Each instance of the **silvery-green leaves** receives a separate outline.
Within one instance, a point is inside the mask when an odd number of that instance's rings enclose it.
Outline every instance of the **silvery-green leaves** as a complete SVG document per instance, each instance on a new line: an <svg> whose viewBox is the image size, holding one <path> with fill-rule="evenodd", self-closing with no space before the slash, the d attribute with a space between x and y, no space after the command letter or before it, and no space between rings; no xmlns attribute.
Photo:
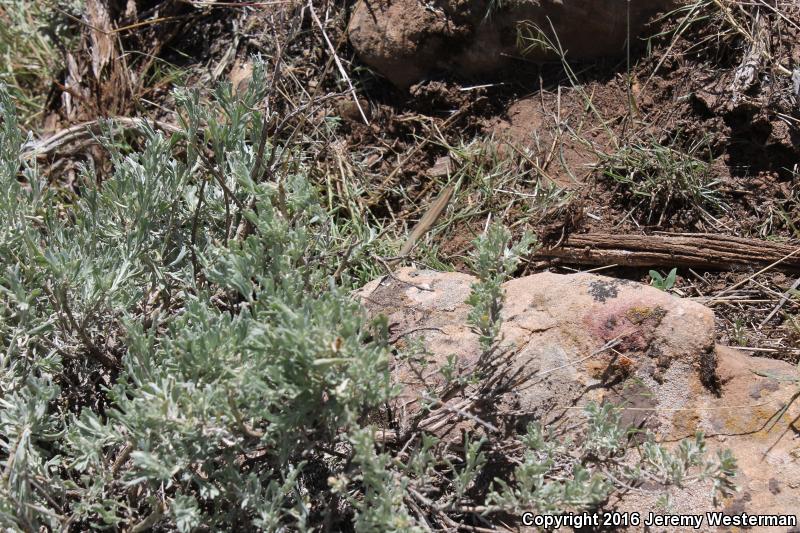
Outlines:
<svg viewBox="0 0 800 533"><path fill-rule="evenodd" d="M487 351L496 341L502 323L500 315L503 303L502 284L514 273L521 258L526 255L537 241L533 234L527 233L515 244L511 244L511 232L500 224L491 224L485 232L474 241L475 249L472 254L471 261L472 267L480 281L472 286L472 292L466 302L472 307L469 316L469 323L479 335L482 348Z"/></svg>

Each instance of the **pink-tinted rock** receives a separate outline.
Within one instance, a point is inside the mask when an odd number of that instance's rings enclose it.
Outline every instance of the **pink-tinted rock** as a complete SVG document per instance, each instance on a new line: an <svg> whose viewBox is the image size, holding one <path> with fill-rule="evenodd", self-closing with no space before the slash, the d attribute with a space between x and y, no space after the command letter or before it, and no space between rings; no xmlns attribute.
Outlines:
<svg viewBox="0 0 800 533"><path fill-rule="evenodd" d="M389 319L393 344L409 357L397 357L391 372L402 392L392 406L395 427L402 433L414 422L446 439L457 440L459 429L484 430L488 426L499 427L510 417L568 426L580 416L580 407L591 401L608 401L623 405L623 423L650 428L661 442L674 443L703 430L711 451L731 448L740 466L737 495L714 505L710 483L671 488L672 506L669 513L704 513L715 509L738 513L785 514L800 510L800 443L797 439L796 418L800 416L800 400L776 420L770 420L800 389L790 380L798 377L795 367L780 361L753 357L730 348L715 345L714 318L711 309L645 285L589 274L562 275L543 273L506 282L501 343L511 362L507 373L516 377L506 391L485 402L475 385L465 384L432 415L424 408L447 383L439 369L454 360L457 374L468 379L479 372L480 347L477 334L466 324L470 308L465 302L476 279L464 274L402 269L393 276L371 282L356 293L371 314L385 314ZM661 490L629 492L618 504L619 509L645 513L656 509ZM459 424L443 424L442 412L449 413Z"/></svg>
<svg viewBox="0 0 800 533"><path fill-rule="evenodd" d="M611 393L619 401L673 406L682 399L671 396L667 391L696 389L714 385L714 321L712 311L698 304L677 298L648 286L589 274L563 275L545 273L510 281L504 285L507 296L503 310L502 345L511 356L513 372L529 377L502 398L510 409L521 410L531 416L546 419L546 413L561 406L584 404L591 400L600 401ZM415 338L425 343L425 362L398 361L394 371L395 379L405 387L400 401L406 413L414 413L421 401L421 391L443 386L445 377L430 370L445 365L450 355L456 358L461 373L467 375L476 371L481 353L477 334L466 324L470 307L465 303L475 279L468 275L404 269L384 281L373 281L359 292L368 311L388 315L396 341L405 346ZM648 391L635 391L628 399L629 390L609 388L609 384L624 381L635 375ZM671 421L668 416L662 422L668 426ZM670 386L661 386L668 377Z"/></svg>

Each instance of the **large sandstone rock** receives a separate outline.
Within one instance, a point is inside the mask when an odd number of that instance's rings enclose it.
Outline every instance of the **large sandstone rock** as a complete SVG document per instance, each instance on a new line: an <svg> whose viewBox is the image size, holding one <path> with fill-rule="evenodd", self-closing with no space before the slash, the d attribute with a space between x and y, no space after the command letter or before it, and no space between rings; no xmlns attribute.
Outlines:
<svg viewBox="0 0 800 533"><path fill-rule="evenodd" d="M796 368L786 362L751 356L732 348L717 346L717 372L721 389L719 396L700 389L685 391L680 413L680 423L671 434L659 435L665 440L687 437L699 428L707 434L708 450L713 453L729 448L737 459L738 471L735 481L739 493L716 505L707 486L691 485L671 491L670 514L702 514L714 510L721 510L727 514L770 515L796 515L800 525L800 445L797 426L800 409L796 402L779 418L781 408L791 401L798 389L796 384L784 380L798 377ZM619 511L638 511L657 509L658 492L628 494L621 503ZM720 528L719 531L780 532L798 533L800 528L754 527L745 529ZM696 529L672 528L653 529L652 533L692 532ZM714 531L704 525L702 530ZM656 412L660 420L664 414Z"/></svg>
<svg viewBox="0 0 800 533"><path fill-rule="evenodd" d="M519 23L530 22L552 34L553 29L569 58L580 59L622 55L629 32L626 0L441 0L430 2L418 0L361 0L354 9L349 28L350 40L361 59L398 86L406 87L436 71L451 71L464 76L481 75L494 72L508 63L509 58L521 56L516 40ZM630 35L637 36L649 18L656 13L674 7L676 0L631 0ZM525 57L533 60L552 59L552 53L536 49Z"/></svg>
<svg viewBox="0 0 800 533"><path fill-rule="evenodd" d="M567 276L545 273L506 282L506 300L503 310L502 345L513 355L514 371L528 377L503 398L504 410L525 412L529 417L544 420L562 417L561 407L585 404L612 396L617 403L625 401L638 407L679 407L687 401L687 391L700 391L715 386L714 317L710 309L645 285L588 274ZM461 374L469 375L475 371L481 351L478 337L466 322L470 307L465 303L475 279L469 275L405 269L383 282L375 281L361 289L362 298L369 312L387 314L395 337L402 346L421 339L427 353L425 361L398 361L394 371L396 381L405 387L399 401L409 418L416 412L422 394L429 388L443 385L444 377L432 371L446 364L449 356L456 356ZM664 430L671 430L674 422L683 430L683 417L664 416L660 423ZM637 377L637 386L615 387L633 377ZM613 349L600 350L614 343Z"/></svg>
<svg viewBox="0 0 800 533"><path fill-rule="evenodd" d="M571 426L581 416L579 407L593 400L625 405L624 423L649 427L663 441L676 441L702 430L709 436L710 449L731 448L739 461L741 493L722 505L732 512L785 513L800 507L800 446L791 425L800 411L794 404L773 427L764 423L794 395L796 385L754 373L794 378L796 368L784 362L752 357L732 349L715 346L714 317L711 309L641 284L588 274L562 275L543 273L507 282L501 342L511 356L512 364L509 374L517 376L512 390L492 399L491 405L481 404L480 391L469 388L447 400L445 409L462 421L455 429L428 415L426 429L457 440L457 429L484 423L500 427L510 418ZM403 389L392 410L401 431L424 416L430 390L442 387L446 380L437 369L455 361L456 374L469 377L476 372L480 351L478 337L466 324L470 307L464 303L476 278L463 274L403 269L393 276L373 281L357 293L370 313L387 315L394 344L416 355L394 361L393 378ZM714 508L709 486L674 489L672 512L704 513ZM640 511L654 508L659 491L629 493L620 507Z"/></svg>

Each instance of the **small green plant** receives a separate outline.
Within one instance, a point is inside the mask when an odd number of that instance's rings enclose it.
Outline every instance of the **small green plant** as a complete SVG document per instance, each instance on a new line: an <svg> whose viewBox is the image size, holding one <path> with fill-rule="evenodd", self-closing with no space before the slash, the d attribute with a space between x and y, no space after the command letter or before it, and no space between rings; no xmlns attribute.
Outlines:
<svg viewBox="0 0 800 533"><path fill-rule="evenodd" d="M718 453L716 461L710 461L706 459L706 445L704 435L699 431L693 439L683 439L674 451L668 450L663 446L651 441L647 441L641 446L642 464L642 473L647 473L645 477L658 480L662 483L681 486L689 481L713 479L714 496L731 494L735 488L732 480L735 475L737 467L736 461L729 449Z"/></svg>
<svg viewBox="0 0 800 533"><path fill-rule="evenodd" d="M654 138L648 140L629 143L608 154L602 154L598 167L604 177L611 179L617 186L616 195L631 206L631 211L639 214L646 222L660 225L678 211L687 209L712 220L710 211L718 211L726 208L719 191L719 181L714 178L710 164L699 156L706 144L700 140L684 151L673 145L663 145Z"/></svg>
<svg viewBox="0 0 800 533"><path fill-rule="evenodd" d="M676 282L677 272L677 268L674 268L669 271L665 278L662 274L655 270L650 270L649 275L651 279L651 285L656 288L663 291L668 291L673 288Z"/></svg>
<svg viewBox="0 0 800 533"><path fill-rule="evenodd" d="M552 221L561 214L572 201L573 194L559 186L543 173L537 165L531 148L521 147L508 143L504 140L489 137L474 139L468 142L449 143L444 139L440 140L441 147L447 151L451 172L449 180L454 186L453 197L437 225L430 231L431 242L422 247L420 258L423 263L439 270L452 270L455 257L451 254L441 254L441 243L446 243L465 231L479 220L485 220L487 213L491 212L494 222L516 227L535 226ZM465 249L457 258L465 258Z"/></svg>
<svg viewBox="0 0 800 533"><path fill-rule="evenodd" d="M746 325L744 319L740 317L734 319L732 326L733 328L731 339L733 343L739 346L746 346L747 342Z"/></svg>
<svg viewBox="0 0 800 533"><path fill-rule="evenodd" d="M508 1L509 0L489 0L483 20L484 23L489 22L497 12L504 8Z"/></svg>
<svg viewBox="0 0 800 533"><path fill-rule="evenodd" d="M527 233L514 245L510 245L511 237L510 231L500 224L491 224L484 233L474 241L475 249L472 255L472 266L480 281L472 286L472 291L467 301L472 308L469 314L469 322L480 335L480 342L484 351L489 350L496 341L502 322L500 315L504 297L502 285L515 270L522 256L527 255L536 241L535 235Z"/></svg>
<svg viewBox="0 0 800 533"><path fill-rule="evenodd" d="M576 441L556 437L537 424L531 424L522 438L523 456L514 473L515 485L496 478L488 499L489 509L518 514L525 511L544 513L560 513L567 509L577 512L594 508L606 500L612 492L621 486L632 486L645 481L665 487L672 485L681 487L697 481L712 480L715 497L730 495L735 489L733 482L737 468L735 459L727 449L713 458L707 457L704 435L698 432L693 439L683 439L674 450L655 442L652 434L645 433L643 444L636 449L641 459L632 466L623 459L629 452L629 439L635 430L620 425L620 409L610 404L597 405L591 402L585 409L585 438Z"/></svg>
<svg viewBox="0 0 800 533"><path fill-rule="evenodd" d="M579 447L575 450L571 442L560 440L537 424L530 424L521 440L524 447L522 462L515 470L514 477L516 484L512 485L502 480L496 480L488 499L489 504L496 509L516 513L531 511L542 513L560 512L565 509L579 511L593 507L606 500L614 487L613 483L599 471L587 468L583 463L583 452ZM595 438L609 438L614 449L622 449L623 441L617 439L619 433L617 424L605 427L605 435L595 433ZM589 417L589 425L600 411L594 409ZM560 471L569 473L562 477L553 474Z"/></svg>
<svg viewBox="0 0 800 533"><path fill-rule="evenodd" d="M760 221L758 233L760 237L768 239L778 238L783 231L796 238L800 237L800 188L793 186L775 196L774 200L766 204L759 215ZM795 169L791 175L792 183L800 182L800 173Z"/></svg>

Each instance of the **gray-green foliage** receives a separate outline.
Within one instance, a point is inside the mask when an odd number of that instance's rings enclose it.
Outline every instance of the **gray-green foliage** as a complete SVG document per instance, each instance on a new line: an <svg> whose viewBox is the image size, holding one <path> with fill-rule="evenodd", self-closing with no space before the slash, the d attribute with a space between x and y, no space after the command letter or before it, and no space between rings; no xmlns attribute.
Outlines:
<svg viewBox="0 0 800 533"><path fill-rule="evenodd" d="M504 297L502 285L514 272L522 256L527 254L536 241L532 234L526 233L517 243L510 245L511 235L508 229L499 224L491 224L484 233L474 241L475 249L472 255L472 267L479 278L479 282L474 284L467 302L471 307L468 319L470 323L480 335L480 341L484 350L489 349L494 343L499 333L502 322L500 316Z"/></svg>
<svg viewBox="0 0 800 533"><path fill-rule="evenodd" d="M540 513L558 513L568 510L576 512L593 508L605 501L619 485L630 487L648 482L667 487L672 485L681 487L696 481L710 481L712 495L730 495L735 489L733 479L736 473L736 461L729 450L719 452L715 458L707 457L704 434L698 432L693 439L683 439L674 450L656 442L654 436L648 432L640 436L644 441L631 452L629 441L636 435L633 430L622 425L620 410L614 405L589 403L585 409L585 423L583 435L576 441L550 433L535 423L528 425L527 434L520 439L524 447L523 456L513 475L515 485L496 478L493 490L486 499L490 509L518 513L530 510ZM627 458L633 455L633 463Z"/></svg>
<svg viewBox="0 0 800 533"><path fill-rule="evenodd" d="M736 461L729 449L717 453L716 460L707 460L706 455L706 447L704 435L698 431L694 439L683 439L675 450L669 450L651 440L646 441L641 448L642 468L639 472L646 473L651 479L655 479L663 483L681 485L694 478L702 480L712 479L714 493L729 494L736 488L732 481L736 471Z"/></svg>
<svg viewBox="0 0 800 533"><path fill-rule="evenodd" d="M603 472L615 467L618 479L650 478L678 484L691 478L690 467L724 484L731 469L700 461L699 444L676 457L654 443L643 448L649 468L619 473L628 435L609 406L589 408L582 445L551 436L534 424L519 440L524 450L511 479L493 479L488 449L497 444L493 434L467 434L462 453L422 430L388 446L381 444L375 424L394 391L390 381L386 319L369 320L346 291L378 274L370 256L392 246L375 240L380 231L357 218L336 216L321 206L301 141L287 145L265 138L267 123L259 104L266 95L265 65L258 63L247 92L235 96L224 84L207 104L198 91L178 91L180 131L170 137L144 126L136 143L116 143L109 126L102 138L114 172L105 177L86 164L74 191L48 185L32 160L20 158L24 141L10 97L0 89L0 338L0 526L18 530L115 528L141 532L155 525L164 530L302 530L325 523L365 531L420 531L482 513L591 507L601 502L617 485ZM461 381L455 360L448 371L452 390L472 386L498 369L503 284L534 241L528 236L512 246L509 230L493 224L477 241L473 267L481 280L472 288L470 320L491 360L475 377ZM444 405L431 397L431 410Z"/></svg>
<svg viewBox="0 0 800 533"><path fill-rule="evenodd" d="M546 513L573 510L577 511L589 508L604 501L613 489L613 483L599 470L591 471L581 464L584 457L582 452L588 451L592 447L584 447L577 453L570 449L569 443L560 442L555 436L548 434L537 424L530 424L521 440L525 448L521 463L514 471L515 486L503 480L496 480L496 488L488 497L489 504L509 512L520 513L533 509L537 512ZM612 437L616 437L619 431L618 425L612 424L609 432ZM596 420L592 416L595 412L589 411L589 424ZM621 441L617 440L613 443L617 448L621 448ZM562 473L556 479L552 479L555 472Z"/></svg>
<svg viewBox="0 0 800 533"><path fill-rule="evenodd" d="M376 452L374 436L370 428L364 428L353 433L351 440L353 447L354 459L361 471L351 480L363 485L363 494L350 498L351 503L359 510L354 525L358 531L378 531L415 533L424 531L410 514L405 501L406 494L411 480L393 468L394 461L390 454ZM339 492L346 492L347 480L342 480L338 485Z"/></svg>
<svg viewBox="0 0 800 533"><path fill-rule="evenodd" d="M21 136L8 93L0 92L3 120L0 141L0 211L0 305L3 348L0 363L0 471L0 522L6 527L134 527L161 518L184 532L199 524L214 528L256 527L269 530L286 521L302 524L306 517L300 475L314 447L353 425L390 395L384 325L367 321L345 290L357 281L348 272L372 275L363 261L370 247L369 235L333 220L319 205L314 187L307 181L303 155L290 146L267 146L259 165L266 174L270 151L278 151L279 171L262 180L254 170L265 117L257 108L266 86L255 82L245 95L234 97L226 86L216 92L213 104L204 105L195 91L177 94L184 127L171 138L146 127L139 152L121 153L105 138L115 171L103 184L89 165L81 171L79 191L65 201L43 183L32 163L20 163ZM349 257L356 270L340 264L350 238L363 243ZM265 79L263 64L254 79ZM248 220L253 230L239 232Z"/></svg>

